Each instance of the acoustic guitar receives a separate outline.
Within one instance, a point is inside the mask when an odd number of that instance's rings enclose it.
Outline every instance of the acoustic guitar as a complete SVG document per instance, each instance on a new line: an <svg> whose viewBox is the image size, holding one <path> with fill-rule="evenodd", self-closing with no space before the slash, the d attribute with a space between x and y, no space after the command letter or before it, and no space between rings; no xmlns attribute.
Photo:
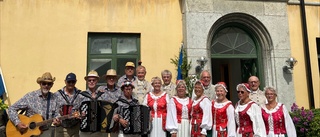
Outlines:
<svg viewBox="0 0 320 137"><path fill-rule="evenodd" d="M39 127L42 126L52 123L55 118L50 119L46 120L43 120L42 116L40 114L36 114L29 117L28 117L24 115L18 115L19 118L21 122L25 124L27 127L27 129L22 132L13 124L13 122L9 120L6 126L6 135L9 137L28 137L33 136L31 135L37 136L41 134L41 129L40 131ZM60 120L70 119L72 118L79 117L79 112L74 112L73 114L65 115L60 117L56 117Z"/></svg>

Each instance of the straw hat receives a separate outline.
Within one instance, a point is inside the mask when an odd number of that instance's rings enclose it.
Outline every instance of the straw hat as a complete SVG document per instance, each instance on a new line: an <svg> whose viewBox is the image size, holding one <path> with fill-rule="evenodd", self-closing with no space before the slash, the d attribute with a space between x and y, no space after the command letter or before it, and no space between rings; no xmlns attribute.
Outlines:
<svg viewBox="0 0 320 137"><path fill-rule="evenodd" d="M112 69L110 69L106 72L106 76L117 76L116 70Z"/></svg>
<svg viewBox="0 0 320 137"><path fill-rule="evenodd" d="M88 77L94 77L98 79L100 78L98 74L95 70L91 70L88 74L88 75L83 78L85 79L86 81Z"/></svg>
<svg viewBox="0 0 320 137"><path fill-rule="evenodd" d="M126 67L135 67L135 64L132 62L127 62L125 66Z"/></svg>
<svg viewBox="0 0 320 137"><path fill-rule="evenodd" d="M110 69L106 72L107 73L102 76L105 80L107 77L118 77L117 72L116 74L116 70L112 69Z"/></svg>
<svg viewBox="0 0 320 137"><path fill-rule="evenodd" d="M52 82L52 83L55 81L55 77L52 78L52 76L50 72L45 72L42 76L37 78L36 82L39 84L42 82Z"/></svg>

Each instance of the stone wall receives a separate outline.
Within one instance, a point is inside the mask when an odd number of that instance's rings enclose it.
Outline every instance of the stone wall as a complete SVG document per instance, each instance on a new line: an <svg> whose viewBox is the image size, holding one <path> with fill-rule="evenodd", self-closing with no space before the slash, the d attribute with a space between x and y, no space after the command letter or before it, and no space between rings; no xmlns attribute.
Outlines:
<svg viewBox="0 0 320 137"><path fill-rule="evenodd" d="M218 29L213 25L221 18L227 15L234 14L235 16L240 14L247 15L252 18L247 18L242 22L238 22L253 29L258 36L261 47L264 80L266 86L274 86L279 92L278 97L278 101L284 103L289 108L294 101L295 103L295 98L292 74L288 74L283 71L283 67L287 58L291 57L291 51L289 39L289 32L287 12L287 3L282 1L247 1L217 0L187 0L182 1L184 26L183 30L185 47L187 51L188 56L192 63L192 66L197 66L197 59L202 56L206 56L209 60L204 69L211 70L210 53L209 43L211 42L210 34L215 33L211 31ZM251 24L252 21L245 21L251 19L263 25L260 26L253 23ZM195 74L195 69L191 69L190 73ZM223 21L219 23L223 24Z"/></svg>

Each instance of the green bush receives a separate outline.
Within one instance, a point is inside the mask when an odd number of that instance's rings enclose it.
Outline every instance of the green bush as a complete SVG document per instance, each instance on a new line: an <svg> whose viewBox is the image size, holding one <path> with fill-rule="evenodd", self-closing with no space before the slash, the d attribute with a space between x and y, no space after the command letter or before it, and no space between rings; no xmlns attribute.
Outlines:
<svg viewBox="0 0 320 137"><path fill-rule="evenodd" d="M314 113L314 117L311 123L310 124L310 131L306 134L310 137L320 137L320 109L312 109L313 113Z"/></svg>
<svg viewBox="0 0 320 137"><path fill-rule="evenodd" d="M290 114L296 129L297 135L297 137L319 137L320 135L320 109L312 109L308 110L304 109L304 107L299 108L294 102L292 106L291 105L291 110Z"/></svg>
<svg viewBox="0 0 320 137"><path fill-rule="evenodd" d="M2 111L8 108L8 105L3 102L1 98L0 101L0 111Z"/></svg>

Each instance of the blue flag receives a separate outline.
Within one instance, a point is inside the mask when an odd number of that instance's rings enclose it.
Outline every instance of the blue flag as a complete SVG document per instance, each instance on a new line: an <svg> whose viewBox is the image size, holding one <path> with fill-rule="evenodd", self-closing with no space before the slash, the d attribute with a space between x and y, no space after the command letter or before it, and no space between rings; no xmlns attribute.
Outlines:
<svg viewBox="0 0 320 137"><path fill-rule="evenodd" d="M182 72L181 68L183 60L183 46L181 46L180 51L178 63L178 70L177 68L178 71L177 76L177 80L179 80L183 79Z"/></svg>
<svg viewBox="0 0 320 137"><path fill-rule="evenodd" d="M4 81L2 71L0 67L0 95L2 99L5 92L6 94L6 89Z"/></svg>

